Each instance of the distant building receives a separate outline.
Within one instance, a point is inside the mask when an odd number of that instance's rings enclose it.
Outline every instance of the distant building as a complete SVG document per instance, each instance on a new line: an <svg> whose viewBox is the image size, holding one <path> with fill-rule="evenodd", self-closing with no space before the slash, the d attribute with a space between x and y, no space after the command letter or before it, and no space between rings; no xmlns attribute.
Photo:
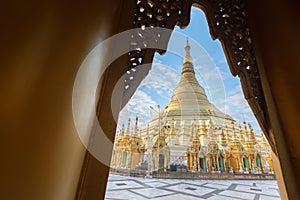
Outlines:
<svg viewBox="0 0 300 200"><path fill-rule="evenodd" d="M142 169L150 171L166 170L171 171L184 171L210 173L274 173L271 155L271 148L262 134L256 134L249 124L244 123L241 127L233 118L217 109L213 104L209 102L203 88L198 82L195 75L192 58L190 54L190 46L187 40L185 48L186 52L183 63L182 69L181 78L177 86L174 90L170 103L163 109L158 111L158 115L148 123L146 127L138 130L138 118L136 117L135 125L132 130L129 119L126 131L124 124L116 136L111 164L112 168L131 169Z"/></svg>

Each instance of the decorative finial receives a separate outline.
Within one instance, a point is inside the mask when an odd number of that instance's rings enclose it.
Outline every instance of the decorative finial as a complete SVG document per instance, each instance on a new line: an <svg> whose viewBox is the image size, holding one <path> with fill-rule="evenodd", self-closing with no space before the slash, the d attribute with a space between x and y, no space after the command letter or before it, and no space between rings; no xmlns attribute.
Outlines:
<svg viewBox="0 0 300 200"><path fill-rule="evenodd" d="M138 117L136 115L136 120L135 125L134 134L138 134Z"/></svg>
<svg viewBox="0 0 300 200"><path fill-rule="evenodd" d="M230 122L232 123L232 127L233 139L236 140L237 140L237 137L235 129L235 125L234 121Z"/></svg>
<svg viewBox="0 0 300 200"><path fill-rule="evenodd" d="M125 132L125 127L124 123L122 123L122 127L120 131L120 136L123 136Z"/></svg>
<svg viewBox="0 0 300 200"><path fill-rule="evenodd" d="M252 127L250 123L248 123L248 126L251 131L252 129Z"/></svg>
<svg viewBox="0 0 300 200"><path fill-rule="evenodd" d="M188 62L192 63L192 58L190 54L190 48L191 48L187 37L186 41L185 50L186 51L184 59L184 63Z"/></svg>
<svg viewBox="0 0 300 200"><path fill-rule="evenodd" d="M128 135L130 135L130 123L131 119L129 117L128 122L126 133Z"/></svg>
<svg viewBox="0 0 300 200"><path fill-rule="evenodd" d="M186 37L186 47L191 45L189 45L188 37Z"/></svg>

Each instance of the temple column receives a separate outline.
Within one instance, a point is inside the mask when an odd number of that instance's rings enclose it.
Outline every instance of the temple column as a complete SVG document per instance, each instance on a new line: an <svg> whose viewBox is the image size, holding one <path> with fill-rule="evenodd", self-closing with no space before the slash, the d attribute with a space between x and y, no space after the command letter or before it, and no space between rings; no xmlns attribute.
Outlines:
<svg viewBox="0 0 300 200"><path fill-rule="evenodd" d="M200 163L199 155L196 155L197 165L198 163L197 168L198 166L198 171L201 172L201 168Z"/></svg>
<svg viewBox="0 0 300 200"><path fill-rule="evenodd" d="M124 167L124 151L123 149L120 153L120 162L119 167L122 168Z"/></svg>
<svg viewBox="0 0 300 200"><path fill-rule="evenodd" d="M118 160L117 167L120 168L122 163L121 160L122 162L122 156L123 152L121 151L119 151L118 158Z"/></svg>
<svg viewBox="0 0 300 200"><path fill-rule="evenodd" d="M223 164L224 172L228 172L228 166L227 162L228 162L225 156L224 156L223 160Z"/></svg>
<svg viewBox="0 0 300 200"><path fill-rule="evenodd" d="M111 160L110 167L114 167L115 166L115 162L116 158L115 159L116 151L115 153L113 149Z"/></svg>
<svg viewBox="0 0 300 200"><path fill-rule="evenodd" d="M115 155L116 159L115 162L115 166L113 167L117 168L119 165L120 154L119 150L118 150Z"/></svg>
<svg viewBox="0 0 300 200"><path fill-rule="evenodd" d="M114 156L114 167L118 166L117 165L118 158L119 152L120 151L115 151Z"/></svg>
<svg viewBox="0 0 300 200"><path fill-rule="evenodd" d="M125 168L130 168L130 161L131 153L127 153L127 158Z"/></svg>
<svg viewBox="0 0 300 200"><path fill-rule="evenodd" d="M220 172L219 160L219 156L217 154L217 171Z"/></svg>
<svg viewBox="0 0 300 200"><path fill-rule="evenodd" d="M187 155L187 168L189 172L190 170L190 152L188 152Z"/></svg>
<svg viewBox="0 0 300 200"><path fill-rule="evenodd" d="M152 164L150 163L154 162L152 160L151 153L149 149L147 149L146 154L146 159L148 163L148 170L151 171L152 171Z"/></svg>
<svg viewBox="0 0 300 200"><path fill-rule="evenodd" d="M120 151L116 152L115 156L116 156L115 164L115 168L119 167L118 166L119 160L119 152Z"/></svg>
<svg viewBox="0 0 300 200"><path fill-rule="evenodd" d="M235 162L237 169L238 172L240 169L239 161L238 158L235 158Z"/></svg>
<svg viewBox="0 0 300 200"><path fill-rule="evenodd" d="M197 171L196 170L197 163L196 162L194 154L192 158L193 162L191 163L193 163L192 168L193 166L193 172Z"/></svg>
<svg viewBox="0 0 300 200"><path fill-rule="evenodd" d="M164 153L164 169L168 168L168 159L167 161L168 155L167 157L166 153Z"/></svg>
<svg viewBox="0 0 300 200"><path fill-rule="evenodd" d="M124 164L124 150L120 151L120 156L119 154L120 158L119 156L120 160L119 158L119 165L118 163L119 168L122 168Z"/></svg>
<svg viewBox="0 0 300 200"><path fill-rule="evenodd" d="M211 166L210 165L210 159L209 157L206 161L206 167L208 174L211 170L210 169Z"/></svg>
<svg viewBox="0 0 300 200"><path fill-rule="evenodd" d="M250 156L247 157L248 163L249 172L253 171L252 170L252 164Z"/></svg>
<svg viewBox="0 0 300 200"><path fill-rule="evenodd" d="M198 156L194 155L194 161L195 167L195 171L198 171L199 168L198 167L197 157Z"/></svg>
<svg viewBox="0 0 300 200"><path fill-rule="evenodd" d="M212 158L212 171L215 172L216 166L216 160L214 155Z"/></svg>
<svg viewBox="0 0 300 200"><path fill-rule="evenodd" d="M240 156L238 157L239 163L239 172L244 172L244 168L242 156Z"/></svg>
<svg viewBox="0 0 300 200"><path fill-rule="evenodd" d="M233 168L232 165L231 160L228 160L228 172L232 172Z"/></svg>

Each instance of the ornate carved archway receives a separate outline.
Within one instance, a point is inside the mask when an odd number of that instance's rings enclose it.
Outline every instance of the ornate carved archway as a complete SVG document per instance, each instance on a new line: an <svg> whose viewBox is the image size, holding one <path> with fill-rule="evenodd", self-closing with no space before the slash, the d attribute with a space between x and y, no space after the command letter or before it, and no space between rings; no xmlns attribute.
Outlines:
<svg viewBox="0 0 300 200"><path fill-rule="evenodd" d="M246 18L245 1L243 0L156 0L137 0L136 9L133 23L136 28L141 28L138 34L132 35L132 40L131 47L136 50L129 52L129 59L122 105L123 106L127 103L141 82L149 72L155 51L162 54L166 51L159 49L141 49L137 47L142 44L147 48L147 41L155 42L165 45L165 50L169 40L170 34L162 33L155 31L151 33L144 31L146 26L155 29L156 27L172 29L177 25L182 28L186 27L189 23L190 19L191 6L195 6L200 8L205 12L211 33L212 39L219 39L223 47L231 72L233 76L239 76L244 94L245 98L248 102L251 108L268 140L275 154L277 154L277 147L274 138L268 130L270 126L266 104L262 89L260 77L256 61L255 53L252 45L251 34L247 24ZM135 67L143 64L148 64L141 68ZM154 37L155 39L149 40L149 37Z"/></svg>

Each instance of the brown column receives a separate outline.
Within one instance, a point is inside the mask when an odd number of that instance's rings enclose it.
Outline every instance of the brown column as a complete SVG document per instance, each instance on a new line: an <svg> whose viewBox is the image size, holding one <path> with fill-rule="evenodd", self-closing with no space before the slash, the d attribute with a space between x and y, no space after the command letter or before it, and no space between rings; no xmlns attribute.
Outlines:
<svg viewBox="0 0 300 200"><path fill-rule="evenodd" d="M278 185L284 184L286 187L287 195L291 200L300 199L300 193L299 189L300 177L299 169L300 165L300 147L299 143L300 137L298 133L300 126L299 122L300 120L300 97L298 92L300 86L299 79L300 70L298 66L300 66L300 60L299 56L300 48L299 38L300 32L300 19L298 2L291 0L284 1L280 0L275 0L271 2L267 1L254 0L252 1L246 1L247 5L247 19L249 23L258 64L260 76L268 109L270 132L277 144L279 162L274 162L274 167L277 168L276 173L284 175ZM276 164L281 166L275 167ZM281 173L277 170L282 170Z"/></svg>

